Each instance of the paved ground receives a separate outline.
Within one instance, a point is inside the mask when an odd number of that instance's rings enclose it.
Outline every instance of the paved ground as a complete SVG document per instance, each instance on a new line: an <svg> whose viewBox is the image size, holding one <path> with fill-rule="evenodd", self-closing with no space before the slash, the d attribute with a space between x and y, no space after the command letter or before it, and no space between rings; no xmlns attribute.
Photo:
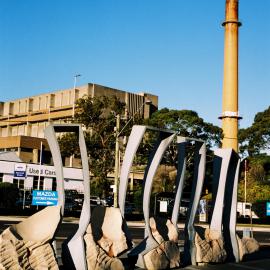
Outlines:
<svg viewBox="0 0 270 270"><path fill-rule="evenodd" d="M270 270L270 225L259 226L253 226L252 231L253 229L254 237L260 242L261 246L260 251L254 254L248 256L244 258L244 262L238 263L230 263L214 265L200 266L186 266L178 269L188 269L193 270L197 269L206 270L242 270L246 269L253 270ZM63 224L61 225L61 229L58 233L56 239L58 253L61 254L61 244L72 231L76 231L78 224L78 218L64 218ZM134 242L137 243L142 240L143 236L144 222L139 222L129 221L128 225L134 238ZM22 221L25 217L14 217L0 216L0 232L4 229L12 224ZM180 231L180 246L183 245L183 230L184 224L180 223L179 225ZM241 237L242 230L250 226L244 225L238 225L237 228L239 234Z"/></svg>

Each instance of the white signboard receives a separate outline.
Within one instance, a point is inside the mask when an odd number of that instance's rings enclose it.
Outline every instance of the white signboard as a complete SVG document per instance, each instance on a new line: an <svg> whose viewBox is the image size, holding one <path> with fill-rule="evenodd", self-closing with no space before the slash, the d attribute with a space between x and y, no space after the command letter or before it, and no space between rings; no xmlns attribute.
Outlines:
<svg viewBox="0 0 270 270"><path fill-rule="evenodd" d="M160 212L167 212L168 202L166 201L160 201Z"/></svg>
<svg viewBox="0 0 270 270"><path fill-rule="evenodd" d="M51 177L55 177L56 175L55 170L52 168L47 167L43 166L41 167L37 165L28 165L27 170L27 175L39 176Z"/></svg>
<svg viewBox="0 0 270 270"><path fill-rule="evenodd" d="M26 176L26 164L20 163L15 163L14 168L14 177L19 178L25 178Z"/></svg>

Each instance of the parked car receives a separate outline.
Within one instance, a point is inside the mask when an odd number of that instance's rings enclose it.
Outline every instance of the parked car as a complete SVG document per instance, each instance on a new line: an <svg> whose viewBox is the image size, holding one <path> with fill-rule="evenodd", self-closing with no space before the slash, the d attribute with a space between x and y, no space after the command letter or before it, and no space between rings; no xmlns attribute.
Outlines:
<svg viewBox="0 0 270 270"><path fill-rule="evenodd" d="M17 206L23 208L23 206L26 208L30 208L32 203L32 200L26 199L25 200L25 201L21 198L19 199L15 202L16 207Z"/></svg>
<svg viewBox="0 0 270 270"><path fill-rule="evenodd" d="M258 215L252 210L252 204L247 202L248 203L242 202L237 202L237 216L240 217L252 217L252 219L259 219Z"/></svg>
<svg viewBox="0 0 270 270"><path fill-rule="evenodd" d="M78 193L74 199L74 201L79 205L77 206L82 207L84 198L84 194L82 193Z"/></svg>
<svg viewBox="0 0 270 270"><path fill-rule="evenodd" d="M135 211L136 207L135 209L135 204L133 203L126 202L125 207L125 214L131 214Z"/></svg>
<svg viewBox="0 0 270 270"><path fill-rule="evenodd" d="M189 200L183 199L182 199L180 203L179 212L180 215L182 216L186 216L187 214L187 213L189 206L189 202L190 204Z"/></svg>
<svg viewBox="0 0 270 270"><path fill-rule="evenodd" d="M114 203L114 197L113 196L109 196L105 199L106 203L106 206L112 206Z"/></svg>
<svg viewBox="0 0 270 270"><path fill-rule="evenodd" d="M69 198L67 198L65 199L65 203L64 210L67 211L76 211L78 208L78 204L73 200Z"/></svg>

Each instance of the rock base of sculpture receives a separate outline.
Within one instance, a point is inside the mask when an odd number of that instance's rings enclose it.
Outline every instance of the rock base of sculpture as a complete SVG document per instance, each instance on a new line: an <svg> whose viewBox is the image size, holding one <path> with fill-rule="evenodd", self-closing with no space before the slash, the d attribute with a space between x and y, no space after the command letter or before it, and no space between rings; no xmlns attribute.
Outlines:
<svg viewBox="0 0 270 270"><path fill-rule="evenodd" d="M144 261L146 269L166 269L175 268L180 266L180 252L178 247L177 244L171 241L163 241L158 247L152 250L146 254L144 256Z"/></svg>
<svg viewBox="0 0 270 270"><path fill-rule="evenodd" d="M158 246L150 251L143 255L144 268L149 269L167 269L179 267L180 263L180 252L178 246L178 233L175 227L170 220L160 218L156 218L150 217L150 228L153 236L158 245ZM145 252L142 249L141 252Z"/></svg>
<svg viewBox="0 0 270 270"><path fill-rule="evenodd" d="M211 230L207 228L204 233L204 237L197 232L195 236L196 256L196 261L198 265L204 265L210 263L220 263L225 262L227 256L224 245L223 239L220 232ZM238 244L239 252L239 261L242 261L244 255L253 253L259 250L259 243L253 238L245 237L241 239L236 234Z"/></svg>
<svg viewBox="0 0 270 270"><path fill-rule="evenodd" d="M200 235L196 231L195 237L196 257L196 261L198 264L213 263L221 263L225 261L227 257L227 254L224 247L224 243L223 238L220 232L208 229L206 229L204 233L204 237Z"/></svg>
<svg viewBox="0 0 270 270"><path fill-rule="evenodd" d="M251 254L255 252L259 251L259 244L256 239L247 237L245 237L241 239L237 236L237 238L239 249L239 255L240 261L242 261L245 254Z"/></svg>
<svg viewBox="0 0 270 270"><path fill-rule="evenodd" d="M24 221L16 225L14 225L3 231L0 237L0 269L46 269L57 270L58 266L55 257L54 251L51 245L51 240L60 221L60 207L54 207L50 208L46 208L30 217ZM50 221L50 225L45 223ZM43 230L44 226L47 229Z"/></svg>
<svg viewBox="0 0 270 270"><path fill-rule="evenodd" d="M92 269L99 270L103 269L108 270L120 270L125 269L120 259L116 258L119 255L128 250L131 245L127 239L126 233L123 229L123 223L124 221L120 212L119 208L107 207L96 207L93 212L91 218L91 222L88 227L84 238L86 245L86 254L88 269Z"/></svg>
<svg viewBox="0 0 270 270"><path fill-rule="evenodd" d="M88 269L97 270L124 270L124 267L121 261L117 258L112 257L107 254L103 248L102 248L97 244L95 242L93 237L91 225L89 225L85 234L84 238L86 245L86 257L87 261Z"/></svg>

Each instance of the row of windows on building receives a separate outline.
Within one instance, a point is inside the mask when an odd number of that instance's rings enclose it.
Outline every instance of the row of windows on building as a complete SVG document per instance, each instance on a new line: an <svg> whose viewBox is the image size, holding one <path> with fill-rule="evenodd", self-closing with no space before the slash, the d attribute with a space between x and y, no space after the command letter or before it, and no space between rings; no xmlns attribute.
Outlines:
<svg viewBox="0 0 270 270"><path fill-rule="evenodd" d="M10 126L12 125L7 125L7 126L0 128L0 137L15 136L27 136L43 138L44 136L44 130L47 126L51 124L50 120L48 118L48 121L36 123L28 123L16 125ZM54 123L59 124L66 123L66 119L65 118L58 120L54 120Z"/></svg>
<svg viewBox="0 0 270 270"><path fill-rule="evenodd" d="M74 90L65 91L53 94L44 95L36 97L23 99L14 101L15 102L8 102L4 103L3 107L1 108L0 115L8 115L21 114L28 113L34 111L44 110L57 107L61 107L73 104L75 100L79 98L79 91L80 90L76 89L75 93Z"/></svg>
<svg viewBox="0 0 270 270"><path fill-rule="evenodd" d="M39 186L39 190L45 190L46 188L44 184L44 177L42 177L41 175L40 180L38 176L34 176L33 181L33 185L31 189L36 190L37 190ZM23 179L17 178L13 178L13 184L14 184L21 190L25 189L25 180ZM57 186L56 185L56 179L54 178L52 178L52 189L49 189L55 191ZM2 173L0 173L0 183L3 182L3 178L4 174Z"/></svg>

